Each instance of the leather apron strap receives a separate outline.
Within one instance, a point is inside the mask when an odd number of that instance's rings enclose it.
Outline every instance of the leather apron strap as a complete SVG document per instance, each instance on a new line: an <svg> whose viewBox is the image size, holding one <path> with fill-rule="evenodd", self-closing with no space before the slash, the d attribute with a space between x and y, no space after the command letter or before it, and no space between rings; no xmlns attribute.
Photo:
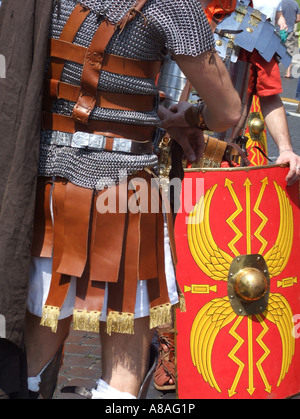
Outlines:
<svg viewBox="0 0 300 419"><path fill-rule="evenodd" d="M54 225L53 257L52 268L52 276L49 293L42 313L41 325L51 327L53 333L57 331L58 318L62 307L68 293L70 284L70 276L59 274L57 270L62 254L63 249L64 229L64 220L63 216L65 199L66 183L57 181L54 185L52 194Z"/></svg>
<svg viewBox="0 0 300 419"><path fill-rule="evenodd" d="M75 305L73 313L73 330L83 330L89 332L99 332L99 321L101 314L105 293L105 283L101 282L97 282L90 280L89 269L89 265L87 264L86 268L81 278L77 280L76 293Z"/></svg>
<svg viewBox="0 0 300 419"><path fill-rule="evenodd" d="M68 182L66 189L66 195L64 207L64 236L62 257L59 265L57 269L59 273L77 277L80 278L84 271L86 265L88 253L88 237L92 202L93 190L80 187Z"/></svg>
<svg viewBox="0 0 300 419"><path fill-rule="evenodd" d="M59 39L62 41L73 42L74 39L80 27L90 12L90 10L86 8L79 4L77 4L70 15L62 31ZM52 58L48 69L47 78L51 79L60 80L61 76L65 63L65 59L59 58Z"/></svg>
<svg viewBox="0 0 300 419"><path fill-rule="evenodd" d="M108 300L107 323L106 329L109 336L112 332L134 334L134 317L136 297L138 277L138 271L140 240L140 212L133 213L129 211L127 215L127 225L125 229L124 244L118 282L117 284L113 283L108 283ZM135 199L135 191L128 191L128 200Z"/></svg>
<svg viewBox="0 0 300 419"><path fill-rule="evenodd" d="M118 282L123 245L127 206L127 181L126 183L111 187L99 193L95 200L92 234L91 241L90 279L93 281L114 282ZM120 206L123 200L125 203L125 210L120 213Z"/></svg>
<svg viewBox="0 0 300 419"><path fill-rule="evenodd" d="M50 195L52 190L53 184L50 180L46 178L38 177L37 184L36 200L35 209L34 227L33 232L33 243L31 253L32 257L52 257L54 234L53 230L53 226L50 207Z"/></svg>
<svg viewBox="0 0 300 419"><path fill-rule="evenodd" d="M98 83L103 61L105 49L115 30L113 25L108 23L105 19L99 26L87 51L83 67L81 79L81 90L77 102L74 107L72 117L73 119L78 121L83 124L87 125L89 120L90 115L95 106L98 90Z"/></svg>

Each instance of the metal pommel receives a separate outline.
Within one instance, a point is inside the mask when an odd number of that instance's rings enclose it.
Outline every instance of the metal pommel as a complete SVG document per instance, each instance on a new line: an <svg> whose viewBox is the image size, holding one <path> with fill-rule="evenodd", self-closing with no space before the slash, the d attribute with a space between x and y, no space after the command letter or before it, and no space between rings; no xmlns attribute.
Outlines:
<svg viewBox="0 0 300 419"><path fill-rule="evenodd" d="M266 278L262 272L258 269L254 268L244 268L238 272L234 282L234 288L236 293L238 297L242 299L243 301L250 302L258 300L264 296L267 291L268 287L268 282Z"/></svg>

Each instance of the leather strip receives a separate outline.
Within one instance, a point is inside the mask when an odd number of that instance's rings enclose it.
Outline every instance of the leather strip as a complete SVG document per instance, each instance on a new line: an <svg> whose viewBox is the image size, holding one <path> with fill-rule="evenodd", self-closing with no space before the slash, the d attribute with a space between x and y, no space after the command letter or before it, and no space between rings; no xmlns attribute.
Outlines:
<svg viewBox="0 0 300 419"><path fill-rule="evenodd" d="M102 91L98 91L97 94L95 106L104 108L122 110L142 112L149 112L153 110L155 102L155 95L137 95L114 93ZM44 110L50 111L53 101L49 100L49 97L53 98L64 99L72 102L76 102L80 93L80 86L73 85L56 80L50 79L52 80L46 80L45 85L45 90L48 101L44 101Z"/></svg>
<svg viewBox="0 0 300 419"><path fill-rule="evenodd" d="M103 71L111 72L127 76L155 79L158 73L161 66L161 61L144 61L122 57L117 56L110 54L106 54L104 58L102 67Z"/></svg>
<svg viewBox="0 0 300 419"><path fill-rule="evenodd" d="M88 126L83 125L74 120L70 117L57 114L53 114L49 112L43 112L42 117L42 128L45 130L49 130L73 133L80 131L98 134L103 134L109 136L118 136L138 141L143 138L145 142L152 141L156 128L147 126L124 124L115 122L92 120L90 120Z"/></svg>
<svg viewBox="0 0 300 419"><path fill-rule="evenodd" d="M221 164L223 158L226 151L227 147L228 144L224 141L219 141L217 144L216 149L215 147L215 152L213 156L213 160Z"/></svg>
<svg viewBox="0 0 300 419"><path fill-rule="evenodd" d="M123 17L118 24L118 26L122 29L124 28L126 24L130 22L135 18L137 14L144 6L148 0L137 0L134 7L131 8Z"/></svg>
<svg viewBox="0 0 300 419"><path fill-rule="evenodd" d="M207 138L207 142L205 150L203 154L203 158L210 159L218 163L221 163L223 157L226 150L228 144L217 139L213 137L208 136Z"/></svg>
<svg viewBox="0 0 300 419"><path fill-rule="evenodd" d="M134 314L135 309L136 296L137 288L139 254L140 240L140 212L135 213L128 212L127 217L128 224L125 228L124 244L118 283L108 283L108 317L110 312L126 313ZM131 199L135 200L134 191L128 190L128 201Z"/></svg>
<svg viewBox="0 0 300 419"><path fill-rule="evenodd" d="M109 137L105 135L93 134L78 131L74 134L58 131L53 131L53 135L51 138L47 138L43 135L41 139L41 144L52 145L95 151L102 151L102 150L133 154L149 154L153 152L152 142L141 142L118 137Z"/></svg>
<svg viewBox="0 0 300 419"><path fill-rule="evenodd" d="M151 175L145 172L143 173L138 173L135 178L131 180L131 182L135 189L140 201L141 218L140 225L140 234L141 238L139 254L139 271L138 276L139 280L145 280L157 277L158 274L157 267L156 240L157 242L156 231L156 214L151 207L152 203L153 193L156 193L155 187L152 187L151 182ZM137 190L138 185L139 189Z"/></svg>
<svg viewBox="0 0 300 419"><path fill-rule="evenodd" d="M66 195L64 209L64 233L63 254L57 271L60 273L70 275L70 276L81 277L84 271L86 265L88 250L88 237L92 200L93 190L82 188L73 184L68 182L66 190Z"/></svg>
<svg viewBox="0 0 300 419"><path fill-rule="evenodd" d="M62 275L56 271L61 259L63 249L64 227L64 207L66 188L66 183L62 181L56 181L54 185L52 196L53 198L54 231L53 259L52 266L52 278L49 293L45 305L48 306L59 307L60 310L62 307L68 292L70 283L70 276Z"/></svg>
<svg viewBox="0 0 300 419"><path fill-rule="evenodd" d="M86 18L90 12L90 10L86 8L79 4L77 4L70 15L62 31L60 36L60 40L63 40L71 43L74 39L83 22ZM52 60L49 66L48 71L48 78L53 78L59 80L61 76L64 67L65 61L64 57L61 57L61 59L56 59ZM51 56L51 40L49 46L49 53Z"/></svg>
<svg viewBox="0 0 300 419"><path fill-rule="evenodd" d="M99 25L99 26L92 40L85 57L81 79L81 87L78 99L73 109L72 118L81 122L81 123L88 124L90 114L95 107L97 95L97 88L103 60L105 49L114 32L114 26L105 20Z"/></svg>
<svg viewBox="0 0 300 419"><path fill-rule="evenodd" d="M66 61L71 61L75 62L79 64L83 64L87 53L87 48L62 39L57 39L51 38L49 42L50 42L50 54L51 58L56 58Z"/></svg>
<svg viewBox="0 0 300 419"><path fill-rule="evenodd" d="M34 225L33 234L32 249L31 253L33 257L52 257L54 235L51 215L50 208L50 195L52 187L52 182L50 182L48 178L38 177L37 182L36 205L35 210Z"/></svg>
<svg viewBox="0 0 300 419"><path fill-rule="evenodd" d="M94 210L93 225L91 238L90 275L91 280L95 281L118 282L119 274L123 246L127 204L127 182L107 189L99 193L95 200ZM105 201L116 203L115 208L106 207L108 212L102 213L97 211L104 211L104 205L108 203ZM124 211L120 213L120 205L125 205Z"/></svg>
<svg viewBox="0 0 300 419"><path fill-rule="evenodd" d="M157 235L157 261L158 277L147 281L148 292L149 296L150 304L150 309L162 306L166 304L170 304L167 285L166 281L165 266L164 243L164 217L161 211L162 211L161 202L160 203L160 211L157 215L157 227L156 231Z"/></svg>
<svg viewBox="0 0 300 419"><path fill-rule="evenodd" d="M86 7L80 4L76 4L76 5L68 19L61 33L61 34L60 38L71 42L75 37L80 27L90 12L90 10Z"/></svg>
<svg viewBox="0 0 300 419"><path fill-rule="evenodd" d="M153 60L151 61L133 59L114 55L112 54L105 54L102 65L102 70L105 71L132 77L149 78L155 79L159 70L162 62ZM61 39L52 39L50 41L50 57L67 61L71 61L83 65L87 54L88 48L65 41ZM47 78L56 78L52 76Z"/></svg>
<svg viewBox="0 0 300 419"><path fill-rule="evenodd" d="M76 295L74 311L78 317L81 311L82 325L77 324L77 327L74 329L93 331L99 330L99 320L103 305L104 298L105 294L105 282L95 282L90 279L89 265L87 264L86 268L81 278L77 280ZM91 325L91 318L93 318L94 325Z"/></svg>

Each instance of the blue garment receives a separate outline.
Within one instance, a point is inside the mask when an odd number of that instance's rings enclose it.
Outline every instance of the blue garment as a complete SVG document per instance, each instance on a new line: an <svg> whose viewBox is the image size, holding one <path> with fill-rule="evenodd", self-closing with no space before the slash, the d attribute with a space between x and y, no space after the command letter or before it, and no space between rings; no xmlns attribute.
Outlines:
<svg viewBox="0 0 300 419"><path fill-rule="evenodd" d="M296 100L300 101L300 78L298 78L298 80L296 92Z"/></svg>
<svg viewBox="0 0 300 419"><path fill-rule="evenodd" d="M300 9L298 3L294 0L283 0L282 3L282 11L288 27L288 31L289 33L294 31L295 21L296 23L297 14L300 14Z"/></svg>

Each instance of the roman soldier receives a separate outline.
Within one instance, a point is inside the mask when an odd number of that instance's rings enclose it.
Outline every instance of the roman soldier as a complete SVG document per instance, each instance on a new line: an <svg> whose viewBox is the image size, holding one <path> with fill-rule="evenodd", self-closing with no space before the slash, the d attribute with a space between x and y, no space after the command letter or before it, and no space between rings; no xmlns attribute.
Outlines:
<svg viewBox="0 0 300 419"><path fill-rule="evenodd" d="M1 194L1 276L2 286L0 312L7 316L7 338L23 348L25 303L27 297L25 336L30 391L37 394L40 390L41 377L63 345L72 321L74 329L101 332L103 370L96 389L84 393L91 398L133 398L141 396L141 385L147 375L149 350L154 328L171 320L172 307L180 301L175 278L176 255L170 214L164 214L165 197L156 181L158 159L152 148L161 135L161 120L167 121L172 112L160 108L156 78L166 54L170 52L183 71L206 102L199 117L200 127L191 127L189 139L180 128L175 136L191 160L199 160L202 141L202 130L206 125L215 131L223 131L236 124L240 116L240 101L222 61L215 53L212 33L198 1L166 0L31 0L21 7L18 0L3 2L0 19L0 51L7 59L7 78L1 81L1 101L1 142L5 151L1 158L2 181ZM150 210L154 200L156 211Z"/></svg>

